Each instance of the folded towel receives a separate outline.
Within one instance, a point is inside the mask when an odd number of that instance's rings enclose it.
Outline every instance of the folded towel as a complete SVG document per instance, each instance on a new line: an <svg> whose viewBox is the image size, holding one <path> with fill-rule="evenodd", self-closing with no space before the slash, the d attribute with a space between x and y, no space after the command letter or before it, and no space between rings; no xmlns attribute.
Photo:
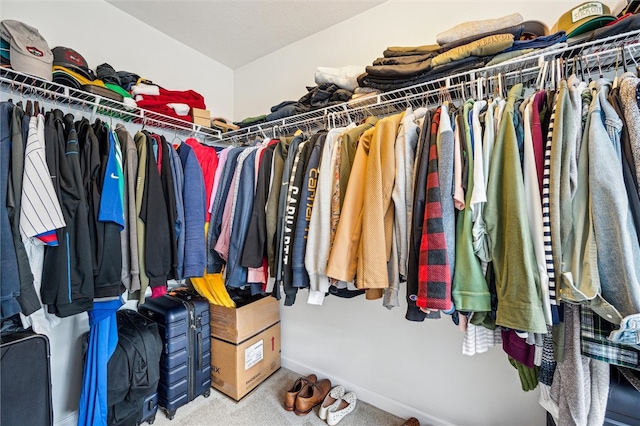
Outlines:
<svg viewBox="0 0 640 426"><path fill-rule="evenodd" d="M132 98L128 97L130 98L125 97L124 99L123 97L123 102L126 106L134 108L138 106L137 105L136 101Z"/></svg>
<svg viewBox="0 0 640 426"><path fill-rule="evenodd" d="M143 83L138 84L131 87L131 91L133 95L156 95L156 96L160 94L160 90L158 86L145 84Z"/></svg>
<svg viewBox="0 0 640 426"><path fill-rule="evenodd" d="M315 76L315 82L319 85L325 83L334 84L341 88L352 92L358 86L357 77L361 74L365 72L365 66L349 65L340 68L318 67Z"/></svg>
<svg viewBox="0 0 640 426"><path fill-rule="evenodd" d="M182 103L168 103L167 106L173 109L176 113L177 114L181 116L185 116L189 114L190 110L190 109L189 105Z"/></svg>
<svg viewBox="0 0 640 426"><path fill-rule="evenodd" d="M465 22L436 35L436 40L439 45L453 42L459 39L514 26L523 22L523 16L519 13L516 13L498 18L483 20Z"/></svg>

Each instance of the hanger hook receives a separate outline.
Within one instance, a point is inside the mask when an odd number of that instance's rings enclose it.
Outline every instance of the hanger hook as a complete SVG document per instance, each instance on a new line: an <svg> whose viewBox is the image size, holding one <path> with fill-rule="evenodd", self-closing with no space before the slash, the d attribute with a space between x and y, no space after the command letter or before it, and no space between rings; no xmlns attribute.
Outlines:
<svg viewBox="0 0 640 426"><path fill-rule="evenodd" d="M596 53L596 57L598 65L599 73L599 78L603 78L603 75L600 60L599 54Z"/></svg>

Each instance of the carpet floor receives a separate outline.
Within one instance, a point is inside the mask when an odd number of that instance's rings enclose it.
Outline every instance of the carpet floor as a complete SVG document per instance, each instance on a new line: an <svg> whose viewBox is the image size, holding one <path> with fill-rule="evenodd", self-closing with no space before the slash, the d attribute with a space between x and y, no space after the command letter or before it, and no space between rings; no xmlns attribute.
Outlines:
<svg viewBox="0 0 640 426"><path fill-rule="evenodd" d="M278 426L301 425L305 426L326 425L317 415L319 407L315 407L307 416L298 416L294 413L285 411L282 405L285 390L291 387L295 381L300 375L288 369L282 368L263 383L250 395L237 403L218 391L212 388L210 398L200 396L188 404L178 409L173 420L169 420L160 408L153 426L247 426L251 425L260 426ZM405 420L358 400L355 409L338 423L342 426L401 426Z"/></svg>

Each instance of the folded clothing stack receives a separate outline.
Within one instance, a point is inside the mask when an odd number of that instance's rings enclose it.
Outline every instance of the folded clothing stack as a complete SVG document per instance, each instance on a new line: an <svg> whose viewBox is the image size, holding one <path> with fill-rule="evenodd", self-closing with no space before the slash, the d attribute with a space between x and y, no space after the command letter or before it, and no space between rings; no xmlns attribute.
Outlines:
<svg viewBox="0 0 640 426"><path fill-rule="evenodd" d="M548 30L545 25L537 21L524 21L519 12L499 18L463 23L437 35L436 39L439 44L413 47L390 47L385 50L382 57L375 60L358 79L360 87L371 87L381 90L387 91L422 83L430 80L484 66L497 55L504 52L524 51L530 52L535 48L542 48L566 40L565 34L561 32L548 36ZM511 52L510 57L518 55Z"/></svg>
<svg viewBox="0 0 640 426"><path fill-rule="evenodd" d="M118 86L109 83L97 78L93 71L88 64L84 57L74 49L62 46L58 46L52 49L52 51L54 57L52 71L53 69L53 81L77 89L82 90L127 104L128 106L135 107L135 103L129 94Z"/></svg>
<svg viewBox="0 0 640 426"><path fill-rule="evenodd" d="M193 119L190 113L193 108L206 109L206 107L203 96L193 90L179 91L175 91L167 90L152 84L139 83L131 87L131 92L134 96L138 106L145 109L164 115L191 122Z"/></svg>
<svg viewBox="0 0 640 426"><path fill-rule="evenodd" d="M276 120L318 109L343 103L351 99L353 93L335 84L329 83L323 83L316 86L307 86L307 93L297 101L284 101L272 107L269 114L246 118L239 122L235 122L236 125L242 128L274 120Z"/></svg>
<svg viewBox="0 0 640 426"><path fill-rule="evenodd" d="M327 83L330 84L334 84L340 88L352 92L358 87L357 77L365 71L365 67L357 65L350 65L337 68L325 67L318 67L315 76L315 83L319 85Z"/></svg>

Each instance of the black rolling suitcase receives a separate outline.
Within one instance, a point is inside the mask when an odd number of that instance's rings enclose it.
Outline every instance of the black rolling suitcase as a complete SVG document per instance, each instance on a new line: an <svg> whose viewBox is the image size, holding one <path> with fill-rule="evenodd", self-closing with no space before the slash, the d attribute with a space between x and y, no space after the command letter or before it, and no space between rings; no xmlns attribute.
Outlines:
<svg viewBox="0 0 640 426"><path fill-rule="evenodd" d="M165 410L169 419L173 419L178 408L186 404L200 395L209 396L211 383L210 368L211 357L210 346L209 303L196 292L183 288L170 291L167 295L157 298L148 298L138 308L139 313L157 322L164 347L160 362L160 382L158 388L158 405Z"/></svg>
<svg viewBox="0 0 640 426"><path fill-rule="evenodd" d="M51 386L50 354L49 341L45 335L40 335L30 331L19 331L2 337L0 347L1 354L0 377L0 426L22 426L26 425L43 426L53 425L53 418Z"/></svg>

